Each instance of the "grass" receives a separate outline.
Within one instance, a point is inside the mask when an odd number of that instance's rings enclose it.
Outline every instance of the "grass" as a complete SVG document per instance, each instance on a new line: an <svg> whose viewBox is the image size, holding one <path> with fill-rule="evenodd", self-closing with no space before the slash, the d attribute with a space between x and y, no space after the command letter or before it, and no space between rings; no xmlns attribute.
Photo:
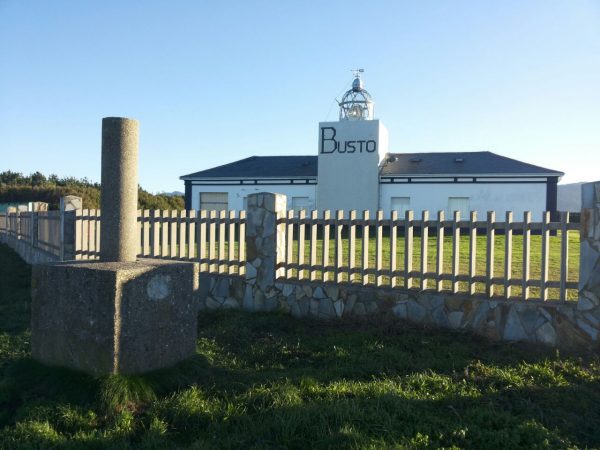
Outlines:
<svg viewBox="0 0 600 450"><path fill-rule="evenodd" d="M570 231L568 238L567 280L577 282L579 275L580 240L578 232ZM548 281L560 281L561 244L562 238L560 230L555 236L550 236L548 259ZM540 280L542 269L542 237L538 234L530 237L530 280ZM523 271L523 235L514 234L513 239L510 278L515 279L522 279ZM505 236L497 234L494 243L494 277L505 277ZM479 234L476 241L476 258L475 275L486 275L487 245L487 237ZM462 234L459 246L459 274L467 275L469 271L469 255L470 237ZM429 272L436 272L437 248L437 240L434 229L427 240L427 260ZM447 230L443 245L443 272L449 275L452 271L452 239ZM391 249L389 236L382 236L382 267L385 271L390 269ZM413 236L413 270L421 271L421 236ZM405 248L405 240L403 236L397 236L396 270L404 270ZM372 234L369 240L368 268L376 268L376 241ZM357 237L355 247L355 262L357 268L362 268L362 238ZM342 240L342 265L348 268L349 252L349 241L345 236ZM328 265L334 265L335 249L333 230L331 230L329 245ZM316 264L320 266L323 262L323 239L319 236L316 247ZM294 233L293 254L289 262L297 263L299 243L297 238L298 231L296 226ZM304 249L304 264L310 263L310 242L306 239ZM567 289L566 300L577 301L578 295L577 289ZM559 289L549 288L548 295L549 300L557 300L560 296ZM512 286L511 297L522 297L521 286ZM533 286L530 290L530 298L540 298L540 289ZM485 293L485 283L475 283L476 293ZM495 295L505 296L504 286L495 285ZM468 293L468 283L459 281L459 291ZM229 242L223 239L223 255L229 255ZM404 279L397 277L394 287L405 287ZM390 276L382 275L383 286L390 286ZM365 279L367 283L375 284L375 275L368 275ZM451 281L443 281L443 289L451 290ZM322 270L315 270L316 279L321 280L323 276ZM426 281L428 288L435 288L434 281L430 279ZM419 286L420 278L416 276L413 280L413 287ZM219 255L218 236L215 240L215 254ZM297 277L299 271L295 269L290 271L292 277ZM348 281L348 273L343 273L342 278L344 282ZM234 252L237 258L239 249L236 241ZM328 272L328 280L334 280L333 272ZM303 274L306 279L310 277L309 271L305 270ZM210 271L218 272L217 265L213 265ZM361 282L361 278L356 274L354 281ZM179 247L175 247L175 254L179 254ZM226 270L224 265L221 270Z"/></svg>
<svg viewBox="0 0 600 450"><path fill-rule="evenodd" d="M600 448L600 358L595 354L563 354L556 351L519 344L493 343L469 334L414 327L401 322L346 322L324 323L274 314L248 314L229 311L200 314L197 356L175 368L140 376L112 376L96 378L64 369L45 367L31 360L29 352L29 268L8 248L0 245L0 449L41 448L146 449L207 448L299 449L458 448Z"/></svg>
<svg viewBox="0 0 600 450"><path fill-rule="evenodd" d="M567 280L578 282L579 270L579 233L571 231L568 236ZM553 281L560 281L561 243L561 232L549 238L549 263L548 280ZM540 235L532 235L530 241L530 280L540 280L542 268L542 239ZM515 234L513 240L510 278L515 279L522 279L523 269L523 236ZM496 235L494 243L494 277L505 277L505 235ZM478 235L476 242L476 256L475 275L486 275L487 236ZM459 274L467 275L469 271L469 255L470 237L462 234L459 245ZM429 272L436 272L437 248L437 240L433 229L427 241L427 263ZM447 230L443 245L443 273L452 274L452 239ZM396 270L403 270L405 266L405 238L399 235L396 242ZM421 271L421 236L413 236L413 256L412 260L413 270ZM390 269L391 250L390 237L382 236L382 267L385 271ZM376 241L372 234L369 240L368 268L376 268ZM341 243L343 266L348 266L349 250L349 242L347 238L343 238ZM358 237L356 243L356 266L362 269L362 238ZM329 265L333 265L335 256L335 242L331 231L329 247ZM320 238L317 242L316 264L323 264L323 242ZM548 289L548 299L560 299L559 289ZM294 240L292 262L298 263L298 241ZM512 286L511 297L522 297L521 286ZM578 296L577 290L567 289L567 300L576 300ZM541 289L534 287L530 289L530 298L539 298ZM309 263L310 247L306 241L304 253L305 263ZM476 293L485 293L485 283L475 283ZM468 292L468 283L459 281L459 291ZM397 278L394 286L405 287L405 279ZM504 295L504 287L496 285L495 290L496 295ZM382 285L390 285L390 276L382 275ZM451 289L451 281L443 281L443 289L447 290ZM375 284L375 275L370 275L365 278L371 284ZM430 289L435 287L434 280L430 279L425 281ZM413 287L419 286L420 277L414 277ZM316 271L317 279L322 279L322 271ZM348 276L345 272L342 276L343 281L348 281ZM328 271L328 277L331 281L335 275ZM298 270L292 270L292 276L297 276ZM304 277L309 278L309 272L304 270ZM357 274L354 281L362 282Z"/></svg>

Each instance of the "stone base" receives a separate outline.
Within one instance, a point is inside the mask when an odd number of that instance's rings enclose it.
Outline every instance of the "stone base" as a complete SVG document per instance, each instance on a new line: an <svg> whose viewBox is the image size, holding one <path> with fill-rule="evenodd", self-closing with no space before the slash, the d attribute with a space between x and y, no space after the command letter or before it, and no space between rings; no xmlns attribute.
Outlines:
<svg viewBox="0 0 600 450"><path fill-rule="evenodd" d="M68 367L96 375L122 373L126 374L139 373L170 366L195 354L197 335L197 323L195 295L198 289L198 263L151 260L142 260L137 262L101 262L81 261L33 266L32 279L32 354L35 360L48 364Z"/></svg>

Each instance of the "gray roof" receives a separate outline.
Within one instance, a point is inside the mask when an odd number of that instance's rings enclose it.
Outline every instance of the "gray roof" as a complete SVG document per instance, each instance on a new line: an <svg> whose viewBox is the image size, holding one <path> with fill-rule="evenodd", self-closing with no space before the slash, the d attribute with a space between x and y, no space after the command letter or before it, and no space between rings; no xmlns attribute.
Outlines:
<svg viewBox="0 0 600 450"><path fill-rule="evenodd" d="M246 178L301 177L317 177L317 156L253 156L235 162L183 176L180 179L205 178Z"/></svg>
<svg viewBox="0 0 600 450"><path fill-rule="evenodd" d="M496 175L502 174L511 175L546 175L563 176L562 172L545 168L502 156L488 151L479 152L400 153L388 154L380 166L380 174L384 176L394 176L405 175L409 176L424 175L479 175L483 174Z"/></svg>
<svg viewBox="0 0 600 450"><path fill-rule="evenodd" d="M502 156L486 151L480 152L449 152L427 153L391 153L382 161L379 173L383 176L454 175L544 175L563 176L562 172L537 166ZM318 156L253 156L220 166L182 176L181 179L215 178L271 178L294 177L317 177L318 169Z"/></svg>

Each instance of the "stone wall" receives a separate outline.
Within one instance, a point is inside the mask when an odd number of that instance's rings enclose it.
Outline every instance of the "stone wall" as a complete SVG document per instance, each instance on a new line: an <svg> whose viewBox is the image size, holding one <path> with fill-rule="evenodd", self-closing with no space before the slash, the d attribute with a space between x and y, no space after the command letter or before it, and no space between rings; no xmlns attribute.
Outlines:
<svg viewBox="0 0 600 450"><path fill-rule="evenodd" d="M370 315L389 315L415 323L459 330L468 330L495 340L523 341L570 348L579 347L597 347L600 318L598 309L590 310L577 303L552 303L493 300L480 296L468 296L415 290L410 292L344 284L300 282L276 282L267 294L258 296L244 295L253 287L242 277L210 276L200 276L199 309L243 309L254 312L277 311L288 313L296 317L307 317L324 320L366 317Z"/></svg>
<svg viewBox="0 0 600 450"><path fill-rule="evenodd" d="M311 317L324 320L364 317L370 315L388 315L416 323L453 329L468 330L496 340L523 341L570 348L597 348L600 321L600 182L583 188L589 198L584 204L589 206L581 250L581 296L579 301L565 303L530 301L526 302L426 291L366 287L361 285L282 280L284 273L276 273L277 262L281 259L285 240L285 227L275 230L277 215L285 211L285 197L275 194L256 194L249 197L247 241L248 262L245 277L201 275L200 284L199 309L244 309L250 311L281 311L297 317Z"/></svg>

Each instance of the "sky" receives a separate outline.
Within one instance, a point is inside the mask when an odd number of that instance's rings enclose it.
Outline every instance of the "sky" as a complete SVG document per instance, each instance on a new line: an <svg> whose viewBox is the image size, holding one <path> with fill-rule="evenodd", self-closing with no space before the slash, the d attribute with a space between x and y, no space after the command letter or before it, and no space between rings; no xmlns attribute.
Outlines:
<svg viewBox="0 0 600 450"><path fill-rule="evenodd" d="M101 118L109 116L131 117L140 120L140 185L153 192L184 190L180 176L254 155L317 155L318 122L338 119L337 99L351 86L353 68L364 68L364 84L375 100L375 114L390 130L390 152L489 151L565 173L562 183L600 180L600 0L432 1L160 1L0 0L0 171L36 172L100 180Z"/></svg>

